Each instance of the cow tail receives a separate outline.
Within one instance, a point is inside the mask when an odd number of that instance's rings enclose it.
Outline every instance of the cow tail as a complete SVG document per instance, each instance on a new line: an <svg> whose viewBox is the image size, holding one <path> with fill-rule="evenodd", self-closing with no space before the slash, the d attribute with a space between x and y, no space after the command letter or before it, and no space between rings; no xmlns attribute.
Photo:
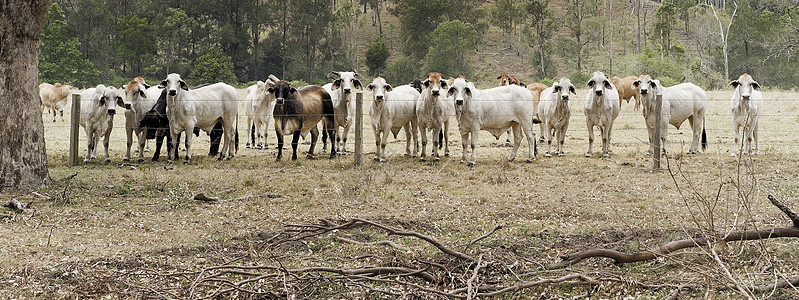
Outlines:
<svg viewBox="0 0 799 300"><path fill-rule="evenodd" d="M237 113L235 121L234 136L234 153L237 154L239 147L239 134L238 129L239 117ZM254 129L254 125L253 123L253 127ZM253 132L252 129L251 132ZM253 140L254 142L254 137Z"/></svg>
<svg viewBox="0 0 799 300"><path fill-rule="evenodd" d="M439 149L442 149L443 147L443 130L444 132L443 127L439 132L439 137L438 135L439 143Z"/></svg>
<svg viewBox="0 0 799 300"><path fill-rule="evenodd" d="M253 144L255 141L255 128L254 121L250 129L250 141L253 141ZM238 133L238 131L235 132Z"/></svg>
<svg viewBox="0 0 799 300"><path fill-rule="evenodd" d="M702 150L705 151L707 147L707 138L704 121L703 123L703 127L701 141Z"/></svg>

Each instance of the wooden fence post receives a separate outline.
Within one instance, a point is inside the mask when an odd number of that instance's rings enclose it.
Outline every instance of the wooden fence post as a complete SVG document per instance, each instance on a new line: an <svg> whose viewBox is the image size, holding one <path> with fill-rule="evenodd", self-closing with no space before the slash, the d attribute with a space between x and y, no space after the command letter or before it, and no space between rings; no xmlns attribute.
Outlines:
<svg viewBox="0 0 799 300"><path fill-rule="evenodd" d="M79 157L78 153L79 143L79 131L80 109L80 104L81 100L79 94L72 94L72 105L70 123L69 148L69 164L74 166L79 164Z"/></svg>
<svg viewBox="0 0 799 300"><path fill-rule="evenodd" d="M659 90L655 100L655 124L653 140L654 147L653 156L653 169L656 170L660 169L661 146L661 127L662 117L661 113L662 107L662 94Z"/></svg>
<svg viewBox="0 0 799 300"><path fill-rule="evenodd" d="M362 131L363 123L363 93L356 93L356 105L355 128L355 165L360 167L363 163L363 135Z"/></svg>

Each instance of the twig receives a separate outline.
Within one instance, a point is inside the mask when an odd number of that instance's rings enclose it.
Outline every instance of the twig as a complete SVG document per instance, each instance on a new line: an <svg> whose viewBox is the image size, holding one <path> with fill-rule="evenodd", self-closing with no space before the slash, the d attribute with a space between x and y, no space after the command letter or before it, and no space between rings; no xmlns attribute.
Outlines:
<svg viewBox="0 0 799 300"><path fill-rule="evenodd" d="M768 199L770 200L772 204L779 208L783 213L785 213L792 222L794 227L799 227L799 215L790 208L788 207L782 202L777 199L772 195L768 195Z"/></svg>
<svg viewBox="0 0 799 300"><path fill-rule="evenodd" d="M213 197L207 196L203 193L199 193L193 197L194 200L212 202L216 202L220 203L227 202L231 202L244 200L252 198L258 198L263 197L270 198L282 198L284 195L277 193L266 193L254 195L250 195L236 198L220 200L218 197Z"/></svg>
<svg viewBox="0 0 799 300"><path fill-rule="evenodd" d="M473 257L458 251L448 248L444 244L433 238L413 231L408 231L392 228L382 224L362 219L357 218L353 219L353 220L371 225L377 227L386 231L390 234L395 235L408 236L412 236L426 241L434 246L446 254L465 260L472 262L476 260Z"/></svg>
<svg viewBox="0 0 799 300"><path fill-rule="evenodd" d="M473 288L474 281L477 279L479 272L480 268L484 266L482 263L482 256L481 254L478 258L473 274L469 279L467 282L467 299L469 300L474 299L474 295L479 291L479 288Z"/></svg>
<svg viewBox="0 0 799 300"><path fill-rule="evenodd" d="M505 225L503 224L499 224L501 225L498 225L491 231L481 236L474 239L467 244L466 247L467 248L476 243L490 236L500 229L504 228Z"/></svg>
<svg viewBox="0 0 799 300"><path fill-rule="evenodd" d="M793 276L786 279L779 280L774 282L770 284L758 286L754 287L754 291L761 293L770 292L776 289L781 288L788 287L788 286L796 288L799 284L799 276Z"/></svg>
<svg viewBox="0 0 799 300"><path fill-rule="evenodd" d="M399 250L406 251L406 252L411 251L411 249L400 245L393 242L394 241L385 240L373 242L361 242L341 237L335 237L338 239L342 241L354 244L363 245L386 245L390 246Z"/></svg>
<svg viewBox="0 0 799 300"><path fill-rule="evenodd" d="M29 203L25 203L21 202L14 198L9 202L3 206L9 208L16 210L27 213L31 211L31 204Z"/></svg>

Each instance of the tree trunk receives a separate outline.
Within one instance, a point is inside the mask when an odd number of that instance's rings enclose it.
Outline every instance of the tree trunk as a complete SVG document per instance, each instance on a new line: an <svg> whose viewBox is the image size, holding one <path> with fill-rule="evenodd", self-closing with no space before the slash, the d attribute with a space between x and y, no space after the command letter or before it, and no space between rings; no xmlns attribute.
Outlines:
<svg viewBox="0 0 799 300"><path fill-rule="evenodd" d="M46 20L46 15L50 4L50 0L12 1L0 0L0 54L0 117L0 158L0 191L9 188L39 188L46 185L50 182L48 170L42 118L41 100L38 94L38 69L39 37Z"/></svg>

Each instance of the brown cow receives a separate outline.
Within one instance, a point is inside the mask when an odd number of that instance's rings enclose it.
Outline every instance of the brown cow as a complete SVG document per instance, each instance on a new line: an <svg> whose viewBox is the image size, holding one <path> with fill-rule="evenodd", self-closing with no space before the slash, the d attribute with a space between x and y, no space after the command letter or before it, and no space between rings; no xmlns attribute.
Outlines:
<svg viewBox="0 0 799 300"><path fill-rule="evenodd" d="M284 141L284 135L293 135L292 142L292 160L297 160L297 149L299 138L309 132L311 133L311 145L306 158L312 159L315 146L318 136L317 124L322 121L331 141L337 140L334 119L334 108L330 95L321 87L314 85L306 86L298 90L290 86L289 82L282 80L266 91L275 96L275 106L273 114L276 134L278 141L278 150L277 161L281 160ZM331 146L330 159L335 158L337 153L335 147Z"/></svg>
<svg viewBox="0 0 799 300"><path fill-rule="evenodd" d="M638 89L633 89L632 85L634 81L635 81L639 78L635 76L629 76L624 78L620 78L615 76L608 79L617 89L621 106L622 100L626 100L627 103L629 103L631 98L635 98L635 105L634 110L639 110L640 106L640 93Z"/></svg>
<svg viewBox="0 0 799 300"><path fill-rule="evenodd" d="M39 91L43 107L49 108L52 112L54 116L53 122L55 122L57 113L60 113L62 121L63 123L63 110L70 94L70 86L57 83L54 85L47 83L43 83L39 85Z"/></svg>
<svg viewBox="0 0 799 300"><path fill-rule="evenodd" d="M510 77L507 72L503 72L496 78L500 80L498 86L502 86L509 85L510 83Z"/></svg>

